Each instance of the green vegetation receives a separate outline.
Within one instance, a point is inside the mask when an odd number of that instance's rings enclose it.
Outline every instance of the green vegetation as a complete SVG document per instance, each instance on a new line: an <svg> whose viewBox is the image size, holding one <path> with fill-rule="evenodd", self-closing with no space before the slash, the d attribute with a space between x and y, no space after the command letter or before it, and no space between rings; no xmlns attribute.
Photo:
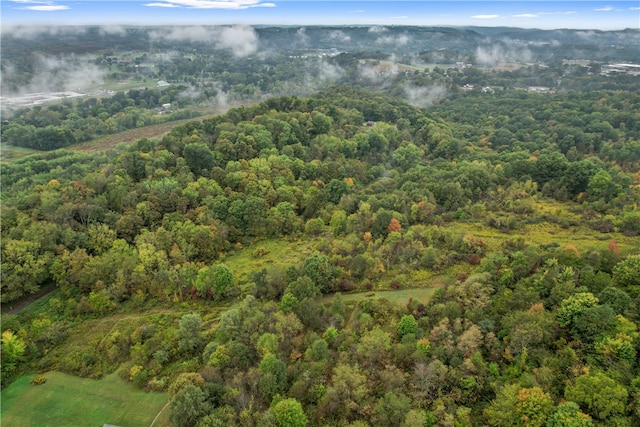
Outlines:
<svg viewBox="0 0 640 427"><path fill-rule="evenodd" d="M0 145L0 158L4 161L8 161L24 157L25 156L39 152L37 150L21 147L16 147L4 144Z"/></svg>
<svg viewBox="0 0 640 427"><path fill-rule="evenodd" d="M178 95L185 87L173 87L165 90L144 88L144 89L131 89L126 92L121 91L110 97L98 98L94 97L75 103L68 101L46 107L38 106L23 109L15 113L11 121L5 121L2 125L2 140L3 144L35 150L46 151L60 148L132 129L198 116L196 112L185 109L178 109Z"/></svg>
<svg viewBox="0 0 640 427"><path fill-rule="evenodd" d="M45 373L46 382L38 385L31 384L32 376L23 376L2 390L2 421L4 425L73 426L82 426L107 424L148 427L166 403L167 393L145 392L125 383L115 374L108 375L100 380L85 379L56 372Z"/></svg>
<svg viewBox="0 0 640 427"><path fill-rule="evenodd" d="M3 319L3 385L17 385L16 399L26 392L25 373L56 371L115 382L120 378L141 390L168 392L169 403L162 417L174 426L233 425L514 425L558 425L569 419L576 425L632 425L640 423L638 300L640 245L638 223L638 95L628 91L571 92L543 95L507 90L497 94L458 93L426 111L384 94L338 86L309 98L277 97L212 118L181 124L157 139L144 139L95 154L58 150L13 160L2 167L2 302L11 303L53 282L59 289L31 309ZM47 382L28 385L40 391L55 387L55 374L47 374ZM3 409L18 407L3 396ZM73 414L58 424L74 424Z"/></svg>

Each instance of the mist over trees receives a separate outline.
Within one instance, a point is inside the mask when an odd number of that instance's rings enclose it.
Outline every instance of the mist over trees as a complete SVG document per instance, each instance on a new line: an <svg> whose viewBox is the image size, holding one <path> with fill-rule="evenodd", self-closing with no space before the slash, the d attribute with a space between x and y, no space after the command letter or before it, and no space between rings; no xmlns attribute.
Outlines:
<svg viewBox="0 0 640 427"><path fill-rule="evenodd" d="M55 291L24 311L2 317L2 387L21 375L55 370L96 379L115 371L125 381L150 392L167 392L170 423L177 426L241 425L256 426L353 425L630 426L640 423L639 309L640 305L640 191L640 114L636 75L594 73L596 65L554 61L549 55L594 53L593 61L607 60L604 42L619 43L621 56L639 34L634 30L593 34L594 49L578 43L586 37L571 31L371 27L337 28L202 28L78 29L84 44L70 35L66 45L46 27L34 33L14 31L4 67L17 58L14 44L21 40L51 49L138 50L139 66L155 53L172 49L172 60L149 69L171 84L19 110L2 123L3 142L44 151L2 163L1 294L3 309L50 287ZM73 143L195 110L210 100L234 99L253 101L223 114L184 122L161 136L92 152L78 151ZM530 59L533 63L509 71L453 64ZM321 58L301 58L315 49L335 49ZM290 52L269 54L286 40L291 42ZM155 109L169 102L173 112L155 115ZM103 52L95 61L119 61ZM433 65L436 61L456 61L448 68ZM108 64L121 73L129 64ZM215 35L220 40L207 48L206 40ZM271 98L278 91L301 91ZM525 50L513 40L528 40Z"/></svg>

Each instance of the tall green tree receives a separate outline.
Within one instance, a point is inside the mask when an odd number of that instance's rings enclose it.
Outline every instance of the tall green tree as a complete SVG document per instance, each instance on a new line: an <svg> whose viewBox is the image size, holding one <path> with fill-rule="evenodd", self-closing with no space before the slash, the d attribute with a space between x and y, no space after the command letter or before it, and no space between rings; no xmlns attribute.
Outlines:
<svg viewBox="0 0 640 427"><path fill-rule="evenodd" d="M173 424L180 427L190 427L195 426L199 419L203 417L209 413L211 409L211 405L207 402L205 392L199 387L190 383L179 391L170 402L170 417Z"/></svg>
<svg viewBox="0 0 640 427"><path fill-rule="evenodd" d="M185 145L183 154L188 166L194 174L201 176L208 176L215 164L215 159L214 154L206 144L197 142L198 143L192 143Z"/></svg>
<svg viewBox="0 0 640 427"><path fill-rule="evenodd" d="M565 396L567 400L575 402L581 406L587 413L596 419L603 421L619 415L625 414L628 396L628 392L625 387L603 373L599 373L582 375L576 379L574 384L567 387L565 391Z"/></svg>
<svg viewBox="0 0 640 427"><path fill-rule="evenodd" d="M180 318L178 336L178 346L180 351L184 354L194 354L199 351L199 350L203 344L202 329L202 321L200 315L196 313L189 313L191 314L186 314Z"/></svg>
<svg viewBox="0 0 640 427"><path fill-rule="evenodd" d="M280 360L272 353L266 353L263 357L259 365L260 378L259 383L259 390L266 402L270 402L273 397L284 392L286 388L286 364Z"/></svg>
<svg viewBox="0 0 640 427"><path fill-rule="evenodd" d="M554 410L547 420L546 427L593 427L593 422L590 416L580 411L579 407L575 402L567 401L559 404Z"/></svg>
<svg viewBox="0 0 640 427"><path fill-rule="evenodd" d="M25 342L11 331L7 330L2 333L1 343L2 367L3 373L10 373L14 371L18 362L25 352L26 348Z"/></svg>
<svg viewBox="0 0 640 427"><path fill-rule="evenodd" d="M299 401L293 398L289 398L280 401L272 409L275 419L277 427L305 427L308 423L306 415Z"/></svg>

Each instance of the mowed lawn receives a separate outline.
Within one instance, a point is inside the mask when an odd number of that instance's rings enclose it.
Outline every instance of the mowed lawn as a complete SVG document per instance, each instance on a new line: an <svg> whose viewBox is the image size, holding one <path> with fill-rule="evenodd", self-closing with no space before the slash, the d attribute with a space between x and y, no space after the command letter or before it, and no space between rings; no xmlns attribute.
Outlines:
<svg viewBox="0 0 640 427"><path fill-rule="evenodd" d="M127 427L143 426L148 427L167 402L168 393L148 393L137 389L132 385L125 382L114 373L99 380L80 378L57 372L45 373L47 383L33 386L30 382L34 375L29 375L21 377L1 392L1 422L3 426L30 426L101 427L104 423Z"/></svg>

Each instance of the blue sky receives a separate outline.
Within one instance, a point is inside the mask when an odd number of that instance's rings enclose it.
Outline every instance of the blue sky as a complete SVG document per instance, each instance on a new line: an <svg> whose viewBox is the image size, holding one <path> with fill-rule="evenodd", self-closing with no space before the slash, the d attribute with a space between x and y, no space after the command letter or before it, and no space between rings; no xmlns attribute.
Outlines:
<svg viewBox="0 0 640 427"><path fill-rule="evenodd" d="M317 25L350 25L505 26L548 29L565 28L610 30L628 28L640 28L640 1L429 1L421 0L407 1L371 0L353 1L279 0L120 0L104 1L82 0L1 0L2 25L37 25L50 24L73 25L154 25L175 24L212 25L216 24Z"/></svg>

